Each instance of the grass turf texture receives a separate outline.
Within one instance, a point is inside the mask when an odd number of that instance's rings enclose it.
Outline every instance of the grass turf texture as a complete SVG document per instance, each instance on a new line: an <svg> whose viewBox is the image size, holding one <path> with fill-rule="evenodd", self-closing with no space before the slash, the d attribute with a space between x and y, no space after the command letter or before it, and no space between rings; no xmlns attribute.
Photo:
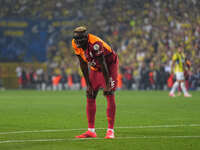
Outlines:
<svg viewBox="0 0 200 150"><path fill-rule="evenodd" d="M87 123L85 110L86 100L84 91L41 92L37 91L0 91L0 150L104 150L108 149L121 150L179 150L195 150L200 149L200 92L193 92L193 98L185 98L182 96L174 98L168 97L168 92L154 91L120 91L116 92L116 99L117 109L115 126L120 128L115 128L116 139L102 139L105 135L107 126L106 113L106 99L102 96L102 92L99 93L97 101L96 128L106 128L96 130L99 139L87 140L78 140L73 137L87 131ZM36 131L34 132L15 132L16 131ZM77 130L67 130L69 129L79 129ZM51 140L49 141L39 141L41 140ZM52 140L59 140L57 141L50 141Z"/></svg>

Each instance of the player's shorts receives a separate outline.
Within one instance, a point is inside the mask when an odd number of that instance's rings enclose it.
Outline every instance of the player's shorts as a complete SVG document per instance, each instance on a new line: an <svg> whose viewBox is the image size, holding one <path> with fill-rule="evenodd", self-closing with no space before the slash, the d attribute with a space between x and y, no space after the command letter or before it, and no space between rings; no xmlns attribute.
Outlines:
<svg viewBox="0 0 200 150"><path fill-rule="evenodd" d="M105 88L106 86L105 80L102 72L98 71L90 70L89 78L92 86L94 88L92 89L96 91L99 90L101 88ZM117 60L113 63L109 65L108 65L110 80L111 85L112 89L112 91L115 91L116 90L118 81L117 82L118 70L118 58L116 58Z"/></svg>
<svg viewBox="0 0 200 150"><path fill-rule="evenodd" d="M184 73L182 72L176 72L176 80L184 80Z"/></svg>

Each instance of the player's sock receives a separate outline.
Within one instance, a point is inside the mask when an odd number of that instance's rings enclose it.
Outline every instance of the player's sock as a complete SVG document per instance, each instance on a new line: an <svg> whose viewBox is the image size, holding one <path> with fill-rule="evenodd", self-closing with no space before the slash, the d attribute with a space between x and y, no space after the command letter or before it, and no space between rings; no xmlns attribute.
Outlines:
<svg viewBox="0 0 200 150"><path fill-rule="evenodd" d="M171 88L170 94L174 94L174 93L178 86L179 85L177 81L173 84L172 90Z"/></svg>
<svg viewBox="0 0 200 150"><path fill-rule="evenodd" d="M88 128L88 131L95 132L95 128Z"/></svg>
<svg viewBox="0 0 200 150"><path fill-rule="evenodd" d="M184 94L184 95L188 95L189 94L185 86L185 83L183 82L181 82L181 88Z"/></svg>
<svg viewBox="0 0 200 150"><path fill-rule="evenodd" d="M114 132L114 129L108 128L107 131L111 131Z"/></svg>
<svg viewBox="0 0 200 150"><path fill-rule="evenodd" d="M87 113L88 125L88 129L94 129L95 125L95 121L96 107L96 100L95 99L87 98L87 105L86 109Z"/></svg>
<svg viewBox="0 0 200 150"><path fill-rule="evenodd" d="M109 129L113 129L114 128L115 114L116 110L115 97L114 95L110 95L106 96L107 98L107 112L108 126Z"/></svg>

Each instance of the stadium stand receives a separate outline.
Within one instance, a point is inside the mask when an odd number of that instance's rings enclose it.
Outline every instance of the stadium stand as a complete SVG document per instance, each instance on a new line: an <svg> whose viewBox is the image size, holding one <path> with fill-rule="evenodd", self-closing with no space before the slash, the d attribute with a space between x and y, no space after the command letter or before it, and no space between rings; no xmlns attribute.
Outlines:
<svg viewBox="0 0 200 150"><path fill-rule="evenodd" d="M160 89L167 89L169 84L166 82L170 81L170 68L171 58L177 44L182 43L186 53L192 65L189 75L189 85L190 89L197 89L200 85L200 8L200 1L196 0L134 0L102 0L98 1L94 0L36 0L32 1L24 0L8 0L4 1L0 1L0 18L29 19L48 22L57 19L69 21L57 32L51 32L51 30L55 30L53 24L48 25L49 30L48 39L45 49L46 55L45 61L47 68L45 71L46 77L44 82L50 85L50 78L65 73L71 85L74 81L69 77L76 72L81 76L80 72L77 68L78 61L72 53L71 42L72 32L74 27L80 25L86 25L91 33L94 33L112 45L113 49L119 54L120 66L120 74L122 77L123 86L120 85L119 89L139 89L143 90ZM27 59L21 58L26 56L16 54L22 61ZM6 41L0 40L0 46L4 42ZM26 40L24 45L30 44Z"/></svg>

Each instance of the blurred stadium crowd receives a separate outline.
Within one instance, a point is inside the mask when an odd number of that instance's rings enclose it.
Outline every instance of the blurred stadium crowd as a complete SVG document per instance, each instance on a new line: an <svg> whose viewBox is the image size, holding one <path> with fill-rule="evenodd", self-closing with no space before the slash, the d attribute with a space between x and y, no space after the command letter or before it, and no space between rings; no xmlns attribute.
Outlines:
<svg viewBox="0 0 200 150"><path fill-rule="evenodd" d="M176 49L177 44L181 44L184 48L187 57L191 63L190 71L188 71L187 77L190 89L197 89L200 85L200 8L200 0L110 0L47 0L1 0L0 5L5 7L0 9L0 17L30 18L39 19L45 18L50 19L56 18L69 19L74 23L75 27L79 25L87 25L89 32L97 35L110 44L113 48L118 53L120 62L120 74L119 78L120 82L119 88L128 89L166 89L171 86L171 81L174 77L170 75L171 70L170 66L172 56ZM50 85L54 85L54 90L58 89L67 88L78 89L84 85L78 64L78 60L74 54L72 54L71 40L73 28L66 35L60 34L59 38L53 39L57 41L46 49L47 52L46 69L36 68L24 68L20 65L16 70L21 78L20 81L21 86L30 82L29 86L35 83L39 89L45 89ZM55 77L58 77L56 81Z"/></svg>

